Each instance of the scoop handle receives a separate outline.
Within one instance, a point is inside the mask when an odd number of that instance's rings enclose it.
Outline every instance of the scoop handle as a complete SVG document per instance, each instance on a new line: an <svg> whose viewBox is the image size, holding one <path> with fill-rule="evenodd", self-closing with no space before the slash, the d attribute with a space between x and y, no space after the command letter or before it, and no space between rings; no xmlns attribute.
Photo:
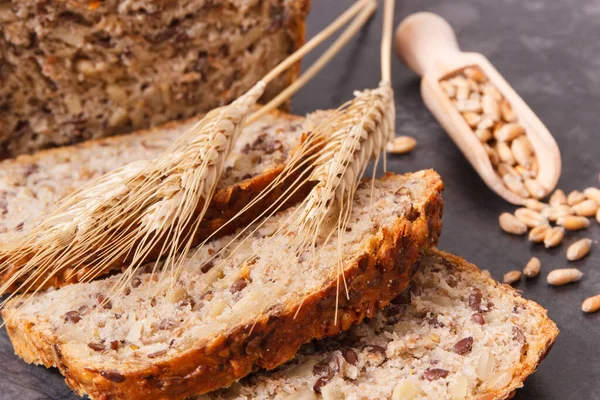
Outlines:
<svg viewBox="0 0 600 400"><path fill-rule="evenodd" d="M400 24L396 30L395 36L395 51L404 64L420 76L422 76L430 69L434 68L440 63L444 63L451 59L453 55L460 53L460 50L455 33L450 25L445 19L438 15L430 12L419 12L406 17Z"/></svg>

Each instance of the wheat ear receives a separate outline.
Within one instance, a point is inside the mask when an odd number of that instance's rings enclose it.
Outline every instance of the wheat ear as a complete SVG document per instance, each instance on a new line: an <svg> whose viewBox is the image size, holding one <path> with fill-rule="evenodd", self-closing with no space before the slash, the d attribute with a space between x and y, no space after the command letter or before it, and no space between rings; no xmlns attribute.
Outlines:
<svg viewBox="0 0 600 400"><path fill-rule="evenodd" d="M213 195L225 160L238 136L248 114L264 90L265 85L356 15L371 0L360 0L320 34L283 62L247 93L229 105L212 111L190 129L157 160L134 163L101 177L62 201L58 208L24 239L6 248L12 256L5 257L0 273L4 275L0 293L36 291L64 280L83 281L92 279L119 265L128 265L123 278L130 277L143 262L155 259L154 269L159 267L159 258L164 257L166 267L177 266L194 243L195 233ZM176 268L163 268L163 273L176 271Z"/></svg>

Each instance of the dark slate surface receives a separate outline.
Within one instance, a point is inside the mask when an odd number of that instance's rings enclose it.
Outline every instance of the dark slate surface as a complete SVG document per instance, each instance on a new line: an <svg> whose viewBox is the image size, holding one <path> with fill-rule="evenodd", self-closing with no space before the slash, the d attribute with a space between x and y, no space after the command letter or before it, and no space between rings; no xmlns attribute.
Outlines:
<svg viewBox="0 0 600 400"><path fill-rule="evenodd" d="M587 274L580 283L560 288L547 287L544 276L551 268L566 267L565 254L567 244L584 235L599 240L600 229L595 222L586 233L567 236L563 245L551 251L530 244L523 238L511 237L502 233L497 224L498 213L514 209L486 188L421 102L418 78L394 59L393 71L397 113L397 132L417 137L419 146L411 155L390 158L390 169L396 173L434 167L446 182L444 230L439 247L463 257L483 268L489 269L497 279L508 270L521 267L533 254L541 259L544 273L538 279L518 284L526 297L544 305L561 330L557 344L539 369L516 395L515 399L600 400L600 314L584 315L580 310L581 301L586 297L600 292L600 250L595 247L588 258L575 264ZM600 91L600 0L398 0L396 22L414 11L429 10L445 16L455 28L463 49L484 53L553 132L563 152L563 174L559 184L566 191L597 185L600 168L598 122ZM354 42L294 100L294 112L301 114L320 108L332 108L350 98L353 90L374 87L379 79L379 52L380 18L379 14ZM4 330L0 335L0 399L75 399L56 371L26 365L14 355ZM349 0L315 0L308 24L308 34L312 35L349 4Z"/></svg>

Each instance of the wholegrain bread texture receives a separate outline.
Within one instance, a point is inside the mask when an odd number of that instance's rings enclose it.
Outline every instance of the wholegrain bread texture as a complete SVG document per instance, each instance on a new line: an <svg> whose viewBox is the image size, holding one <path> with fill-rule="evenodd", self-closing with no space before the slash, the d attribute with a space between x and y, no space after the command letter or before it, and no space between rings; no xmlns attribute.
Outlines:
<svg viewBox="0 0 600 400"><path fill-rule="evenodd" d="M454 399L498 400L511 398L514 393L535 370L551 348L559 331L540 305L524 299L512 287L498 283L461 258L434 249L422 257L420 267L413 277L410 289L394 300L390 306L377 313L375 317L337 337L309 344L301 348L294 360L272 372L259 372L227 388L201 397L196 400L271 399L346 399L350 400L387 399L399 400Z"/></svg>
<svg viewBox="0 0 600 400"><path fill-rule="evenodd" d="M162 127L127 135L90 141L75 146L48 150L0 162L0 251L3 257L11 257L12 246L3 244L13 243L31 231L39 219L53 210L59 200L72 191L81 187L100 175L134 161L157 157L182 133L197 121L199 117L185 121L169 123ZM256 122L244 128L230 155L215 194L195 239L202 240L220 228L260 193L283 169L288 158L301 141L304 123L312 122L313 116L304 119L275 111ZM220 231L221 235L233 232L237 227L248 224L267 206L271 204L291 181L287 180L255 206ZM80 274L71 274L66 265L50 283L53 287L76 281L86 271L83 267L79 269ZM11 275L10 270L0 277L1 283ZM304 193L300 189L298 197Z"/></svg>
<svg viewBox="0 0 600 400"><path fill-rule="evenodd" d="M152 0L58 1L12 0L0 2L0 154L0 159L37 150L151 127L176 119L186 118L230 102L245 92L275 66L304 43L304 23L310 0L180 0L158 1ZM296 65L271 84L266 90L263 101L272 98L298 76L300 65Z"/></svg>
<svg viewBox="0 0 600 400"><path fill-rule="evenodd" d="M124 297L110 298L110 308L100 300L115 277L86 284L71 285L39 295L21 308L18 299L4 309L3 316L16 353L28 362L59 368L69 386L80 395L88 394L93 399L141 399L150 398L179 399L227 386L251 372L261 368L272 369L292 358L301 345L311 340L335 335L371 316L407 287L411 272L422 248L435 244L441 230L442 184L436 172L423 171L413 174L388 176L375 182L371 204L371 185L368 181L357 192L351 217L351 230L317 247L316 258L303 254L290 254L283 243L286 239L273 234L281 221L294 212L292 208L270 219L248 238L235 241L228 249L237 248L234 254L223 253L210 261L211 255L229 241L227 237L211 242L186 262L176 287L165 295L150 274L140 274ZM256 259L247 259L256 249L268 249Z"/></svg>

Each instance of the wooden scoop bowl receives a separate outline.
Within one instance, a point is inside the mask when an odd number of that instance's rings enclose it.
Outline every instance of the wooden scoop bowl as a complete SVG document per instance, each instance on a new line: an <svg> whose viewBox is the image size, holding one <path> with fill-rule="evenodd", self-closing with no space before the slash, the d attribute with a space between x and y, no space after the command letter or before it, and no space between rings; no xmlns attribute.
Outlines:
<svg viewBox="0 0 600 400"><path fill-rule="evenodd" d="M395 46L397 54L403 63L422 77L421 86L421 93L427 107L441 124L486 184L501 197L513 204L522 204L526 199L508 189L499 175L494 169L484 146L440 85L440 81L467 67L479 67L510 105L532 146L538 161L538 173L535 179L543 187L545 197L555 188L561 173L561 161L560 152L554 139L546 127L484 55L477 53L460 51L454 31L447 21L435 14L428 12L423 12L410 15L401 22L396 31Z"/></svg>

